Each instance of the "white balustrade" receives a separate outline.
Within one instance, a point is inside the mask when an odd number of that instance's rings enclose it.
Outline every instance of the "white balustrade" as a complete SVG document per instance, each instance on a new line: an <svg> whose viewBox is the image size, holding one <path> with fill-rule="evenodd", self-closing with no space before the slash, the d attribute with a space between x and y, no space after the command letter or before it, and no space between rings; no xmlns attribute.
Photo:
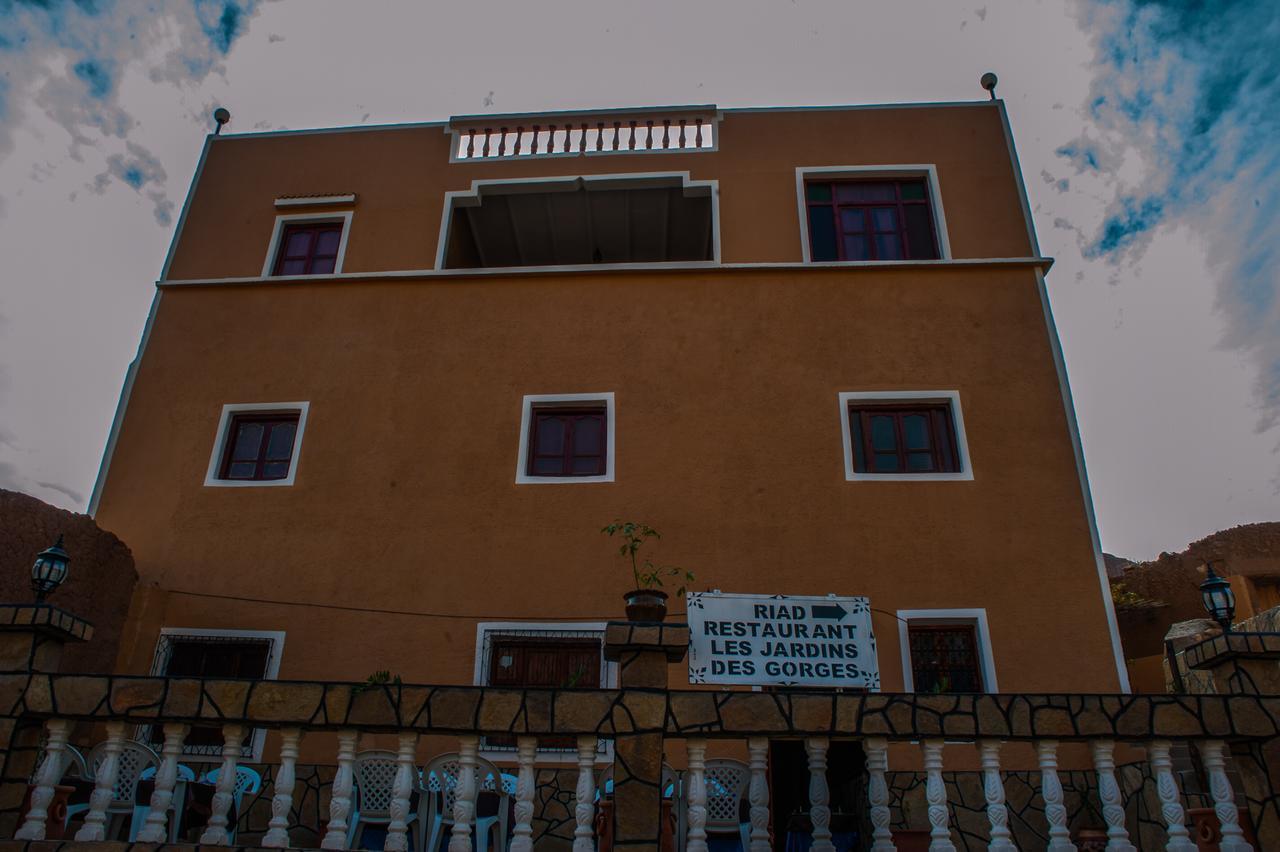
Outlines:
<svg viewBox="0 0 1280 852"><path fill-rule="evenodd" d="M687 114L683 117L657 116L641 118L604 116L587 120L525 124L515 120L504 124L499 121L491 125L454 129L453 158L460 161L470 161L534 157L643 152L708 150L715 147L716 121L712 118Z"/></svg>
<svg viewBox="0 0 1280 852"><path fill-rule="evenodd" d="M1171 745L1169 741L1158 740L1150 743L1148 750L1149 759L1161 804L1161 815L1167 827L1167 840L1165 848L1170 852L1196 852L1198 846L1189 838L1189 833L1185 826L1185 814L1177 781L1172 769L1172 761L1170 755Z"/></svg>
<svg viewBox="0 0 1280 852"><path fill-rule="evenodd" d="M1036 743L1041 777L1041 790L1048 827L1048 844L1045 852L1076 852L1077 848L1071 840L1067 820L1067 813L1064 803L1063 789L1058 774L1057 750L1058 742L1051 740L1043 740Z"/></svg>
<svg viewBox="0 0 1280 852"><path fill-rule="evenodd" d="M75 835L75 841L104 841L108 809L114 798L113 792L119 769L119 760L124 744L125 722L112 721L105 725L107 737L104 745L102 762L95 768L95 787L90 797L90 805L82 827Z"/></svg>
<svg viewBox="0 0 1280 852"><path fill-rule="evenodd" d="M345 849L349 828L348 819L352 808L353 772L354 757L360 732L353 730L343 730L338 733L337 769L332 783L327 830L321 842L321 849Z"/></svg>
<svg viewBox="0 0 1280 852"><path fill-rule="evenodd" d="M268 825L268 831L263 835L262 846L269 848L288 848L291 844L288 831L293 802L293 791L296 781L296 764L302 732L300 728L286 728L281 731L280 765L274 780L274 792L271 805L272 815Z"/></svg>
<svg viewBox="0 0 1280 852"><path fill-rule="evenodd" d="M685 852L707 852L708 847L706 830L707 812L707 798L705 776L705 763L706 743L705 739L690 739L686 741L688 769L686 774L687 782L687 811L688 833Z"/></svg>
<svg viewBox="0 0 1280 852"><path fill-rule="evenodd" d="M1003 852L1016 851L1008 825L1008 813L1005 803L1005 794L1001 776L999 759L1000 743L994 740L984 740L979 743L983 778L984 792L988 816L990 841L987 849Z"/></svg>
<svg viewBox="0 0 1280 852"><path fill-rule="evenodd" d="M1209 782L1210 790L1214 803L1214 809L1220 825L1221 837L1218 848L1223 852L1252 852L1253 847L1244 838L1240 824L1238 810L1231 785L1225 771L1224 746L1222 742L1214 740L1199 743L1199 749Z"/></svg>
<svg viewBox="0 0 1280 852"><path fill-rule="evenodd" d="M223 725L223 735L222 762L219 769L207 827L200 837L200 843L206 845L227 845L229 841L228 825L230 811L235 798L234 794L238 779L236 769L242 746L244 730L242 726L234 724Z"/></svg>
<svg viewBox="0 0 1280 852"><path fill-rule="evenodd" d="M389 821L384 846L385 852L405 852L408 848L408 823L410 800L415 784L417 773L415 765L418 737L417 733L401 733L398 738L398 744L395 773L392 786L392 795L389 807Z"/></svg>
<svg viewBox="0 0 1280 852"><path fill-rule="evenodd" d="M597 744L597 738L592 735L584 735L577 738L577 754L578 774L575 792L574 810L576 823L574 833L573 852L594 852L595 848L593 823L594 813L595 783L594 766Z"/></svg>
<svg viewBox="0 0 1280 852"><path fill-rule="evenodd" d="M70 729L70 721L51 718L46 724L47 738L43 763L39 767L26 818L23 824L14 835L19 840L45 840L48 808L54 798L55 788L61 780L65 765L67 739Z"/></svg>
<svg viewBox="0 0 1280 852"><path fill-rule="evenodd" d="M177 723L170 723L163 726L164 742L162 748L160 764L155 776L154 789L149 804L149 809L144 825L137 835L138 843L164 843L167 838L167 818L173 799L178 778L178 765L189 726Z"/></svg>
<svg viewBox="0 0 1280 852"><path fill-rule="evenodd" d="M749 766L751 775L749 785L749 817L750 821L749 852L770 852L771 848L769 833L769 791L767 774L769 745L767 739L762 737L753 737L748 740Z"/></svg>
<svg viewBox="0 0 1280 852"><path fill-rule="evenodd" d="M535 775L535 763L537 747L536 737L523 736L517 738L517 750L518 768L516 798L514 809L515 824L509 852L533 852L532 834L532 821L534 813Z"/></svg>
<svg viewBox="0 0 1280 852"><path fill-rule="evenodd" d="M890 828L891 816L886 775L888 764L888 742L882 738L869 738L863 743L866 756L866 767L868 775L868 798L872 830L872 852L892 852L896 849Z"/></svg>
<svg viewBox="0 0 1280 852"><path fill-rule="evenodd" d="M478 793L477 776L477 764L478 736L459 736L459 774L453 812L454 824L451 831L447 852L471 852L473 847L472 834L472 827L475 817L476 801Z"/></svg>
<svg viewBox="0 0 1280 852"><path fill-rule="evenodd" d="M928 804L928 816L931 828L930 852L955 852L955 847L950 836L946 786L942 776L942 757L944 742L936 739L922 741L923 761L926 777L926 797Z"/></svg>
<svg viewBox="0 0 1280 852"><path fill-rule="evenodd" d="M1107 852L1136 852L1136 848L1129 841L1121 792L1115 776L1114 751L1114 742L1109 740L1097 740L1092 743L1093 759L1098 778L1099 789L1103 818L1107 828L1108 842L1106 848Z"/></svg>
<svg viewBox="0 0 1280 852"><path fill-rule="evenodd" d="M834 852L835 848L831 838L830 821L829 793L826 777L826 757L829 741L822 737L812 737L805 740L810 778L809 782L810 818L812 829L812 852Z"/></svg>

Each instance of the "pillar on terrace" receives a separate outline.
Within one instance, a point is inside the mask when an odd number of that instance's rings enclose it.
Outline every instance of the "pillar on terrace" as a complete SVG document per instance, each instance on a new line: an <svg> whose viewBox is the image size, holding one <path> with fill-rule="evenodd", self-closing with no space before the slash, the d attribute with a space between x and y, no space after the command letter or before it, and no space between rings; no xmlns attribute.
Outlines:
<svg viewBox="0 0 1280 852"><path fill-rule="evenodd" d="M659 852L662 828L662 775L669 664L683 660L688 648L689 632L688 624L627 622L609 622L606 631L604 657L620 664L619 684L625 711L614 718L626 718L634 728L629 732L615 734L614 790L614 844L631 852Z"/></svg>
<svg viewBox="0 0 1280 852"><path fill-rule="evenodd" d="M0 672L55 673L59 670L64 648L68 643L88 641L92 636L93 628L88 622L61 608L42 604L0 604ZM12 837L18 826L19 815L29 782L39 756L42 728L39 722L19 724L12 717L0 721L0 837Z"/></svg>

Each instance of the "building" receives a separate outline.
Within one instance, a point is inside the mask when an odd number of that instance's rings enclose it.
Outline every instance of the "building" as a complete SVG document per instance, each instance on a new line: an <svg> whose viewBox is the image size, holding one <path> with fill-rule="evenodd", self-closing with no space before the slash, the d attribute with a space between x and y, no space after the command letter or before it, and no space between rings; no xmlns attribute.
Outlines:
<svg viewBox="0 0 1280 852"><path fill-rule="evenodd" d="M657 556L697 572L694 588L768 594L867 596L884 692L1120 693L1129 689L1045 275L1003 102L722 110L709 106L453 118L450 122L209 136L118 408L90 512L131 546L140 576L116 669L135 674L363 681L381 671L410 683L616 686L617 668L599 654L606 620L618 617L631 579L599 528L617 518L640 518L663 531ZM670 666L670 686L689 688L685 666ZM264 759L260 735L245 755Z"/></svg>

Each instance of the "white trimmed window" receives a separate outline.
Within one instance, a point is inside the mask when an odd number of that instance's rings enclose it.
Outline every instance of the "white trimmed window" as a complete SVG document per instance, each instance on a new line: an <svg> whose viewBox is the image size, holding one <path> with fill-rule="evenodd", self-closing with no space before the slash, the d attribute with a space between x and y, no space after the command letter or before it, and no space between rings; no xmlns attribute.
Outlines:
<svg viewBox="0 0 1280 852"><path fill-rule="evenodd" d="M342 270L353 214L351 210L332 213L310 213L284 214L276 216L261 277L340 274Z"/></svg>
<svg viewBox="0 0 1280 852"><path fill-rule="evenodd" d="M594 393L525 395L523 399L516 484L591 482L614 482L615 434L614 393Z"/></svg>
<svg viewBox="0 0 1280 852"><path fill-rule="evenodd" d="M847 481L944 481L973 480L973 473L969 457L959 393L953 390L934 391L889 391L843 392L838 395L843 442L845 472Z"/></svg>
<svg viewBox="0 0 1280 852"><path fill-rule="evenodd" d="M923 693L996 693L998 688L985 609L939 609L901 610L897 612L905 691Z"/></svg>
<svg viewBox="0 0 1280 852"><path fill-rule="evenodd" d="M239 678L257 680L273 680L277 678L286 633L282 631L264 631L170 628L161 628L151 675L187 678ZM184 756L221 757L224 736L219 726L193 726L184 743ZM253 762L261 761L266 729L254 729L246 734L242 747L242 757ZM145 726L140 732L140 740L156 745L164 741L160 726Z"/></svg>
<svg viewBox="0 0 1280 852"><path fill-rule="evenodd" d="M924 261L951 258L936 169L932 164L806 167L795 169L804 262L857 262Z"/></svg>
<svg viewBox="0 0 1280 852"><path fill-rule="evenodd" d="M603 660L603 642L606 624L602 622L541 623L537 622L481 622L477 627L474 683L479 686L523 688L616 688L618 681L618 664ZM514 737L486 737L483 744L490 756L509 757L516 745ZM539 751L576 753L575 737L541 737ZM612 758L612 741L599 740L598 759Z"/></svg>
<svg viewBox="0 0 1280 852"><path fill-rule="evenodd" d="M260 486L286 486L294 484L309 407L309 402L229 404L223 406L204 485L227 487Z"/></svg>

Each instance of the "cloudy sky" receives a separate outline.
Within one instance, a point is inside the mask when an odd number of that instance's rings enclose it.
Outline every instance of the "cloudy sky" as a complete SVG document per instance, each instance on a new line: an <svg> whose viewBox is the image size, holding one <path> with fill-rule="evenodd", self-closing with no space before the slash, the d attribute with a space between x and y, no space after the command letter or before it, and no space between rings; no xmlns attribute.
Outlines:
<svg viewBox="0 0 1280 852"><path fill-rule="evenodd" d="M127 364L133 357L164 255L215 104L232 110L231 131L435 120L454 114L712 102L724 107L955 100L982 97L978 76L994 69L1009 109L1044 253L1057 258L1048 282L1070 372L1105 549L1135 558L1149 557L1234 523L1280 519L1280 57L1280 3L1243 0L1224 5L1168 0L978 0L962 3L844 0L689 0L435 3L382 0L0 0L0 484L83 512L97 469Z"/></svg>

